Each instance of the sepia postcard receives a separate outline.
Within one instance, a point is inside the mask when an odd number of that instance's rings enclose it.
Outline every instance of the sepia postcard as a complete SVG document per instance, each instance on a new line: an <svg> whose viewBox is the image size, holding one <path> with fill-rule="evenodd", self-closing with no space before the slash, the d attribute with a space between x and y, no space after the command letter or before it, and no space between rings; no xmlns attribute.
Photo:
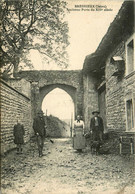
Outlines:
<svg viewBox="0 0 135 194"><path fill-rule="evenodd" d="M0 99L1 107L1 130L0 134L1 156L1 183L0 194L131 194L135 193L135 19L135 4L134 0L25 0L1 0L0 4L1 20L1 41L0 46L1 76L0 83L1 95Z"/></svg>

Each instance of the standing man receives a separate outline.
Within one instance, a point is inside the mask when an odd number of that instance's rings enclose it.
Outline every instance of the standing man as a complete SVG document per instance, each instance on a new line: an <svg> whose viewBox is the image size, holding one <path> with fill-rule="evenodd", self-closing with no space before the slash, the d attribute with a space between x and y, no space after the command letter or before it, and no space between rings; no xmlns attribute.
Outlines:
<svg viewBox="0 0 135 194"><path fill-rule="evenodd" d="M46 129L45 122L43 114L44 113L40 110L38 113L36 118L34 119L33 126L34 131L37 137L37 144L39 153L39 157L42 157L43 155L42 151L43 151L44 142L46 134Z"/></svg>
<svg viewBox="0 0 135 194"><path fill-rule="evenodd" d="M17 146L17 154L22 154L22 144L24 144L24 137L23 136L25 135L24 126L21 124L20 123L17 119L17 123L18 124L14 125L13 133L14 137L14 142Z"/></svg>
<svg viewBox="0 0 135 194"><path fill-rule="evenodd" d="M103 120L99 115L100 112L98 111L93 111L92 114L94 115L92 119L91 117L90 126L90 130L92 133L93 139L94 141L98 141L102 142L103 138L103 130L104 132Z"/></svg>

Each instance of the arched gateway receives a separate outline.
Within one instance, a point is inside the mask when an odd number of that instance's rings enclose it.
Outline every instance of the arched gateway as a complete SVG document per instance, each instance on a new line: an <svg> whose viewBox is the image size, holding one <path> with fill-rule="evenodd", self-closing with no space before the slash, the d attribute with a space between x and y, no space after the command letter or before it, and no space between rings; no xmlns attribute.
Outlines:
<svg viewBox="0 0 135 194"><path fill-rule="evenodd" d="M81 70L69 71L45 71L47 70L38 71L34 70L36 71L23 71L19 73L20 77L24 78L28 81L31 82L31 94L32 108L33 116L35 116L35 115L39 109L41 109L43 99L49 92L56 88L58 88L62 89L68 93L71 97L74 103L75 110L75 114L79 114L83 115L83 79L82 72Z"/></svg>

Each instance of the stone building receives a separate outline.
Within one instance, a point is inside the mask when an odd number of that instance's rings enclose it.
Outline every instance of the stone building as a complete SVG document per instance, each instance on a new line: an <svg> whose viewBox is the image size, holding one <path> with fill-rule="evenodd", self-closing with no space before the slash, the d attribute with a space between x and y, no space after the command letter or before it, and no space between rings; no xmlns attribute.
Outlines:
<svg viewBox="0 0 135 194"><path fill-rule="evenodd" d="M86 56L83 67L84 79L84 115L87 128L89 128L89 122L92 115L91 112L96 109L99 109L102 117L103 117L105 125L105 132L117 132L117 134L122 132L126 132L130 133L135 132L135 60L135 53L134 44L135 40L134 23L134 1L125 1L122 6L114 20L111 24L107 32L96 50L93 54Z"/></svg>

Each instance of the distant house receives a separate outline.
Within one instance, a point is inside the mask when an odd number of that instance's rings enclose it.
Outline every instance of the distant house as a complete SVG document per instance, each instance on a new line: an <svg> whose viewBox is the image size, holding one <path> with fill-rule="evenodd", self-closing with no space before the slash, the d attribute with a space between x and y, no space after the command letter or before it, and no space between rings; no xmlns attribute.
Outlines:
<svg viewBox="0 0 135 194"><path fill-rule="evenodd" d="M103 117L105 125L105 132L126 132L130 133L135 132L135 50L134 46L135 42L134 22L134 1L125 1L122 6L114 20L111 24L107 32L103 38L97 49L93 54L86 56L83 67L84 81L84 114L85 122L88 129L89 127L89 122L92 115L91 112L96 109L99 109L102 117Z"/></svg>

